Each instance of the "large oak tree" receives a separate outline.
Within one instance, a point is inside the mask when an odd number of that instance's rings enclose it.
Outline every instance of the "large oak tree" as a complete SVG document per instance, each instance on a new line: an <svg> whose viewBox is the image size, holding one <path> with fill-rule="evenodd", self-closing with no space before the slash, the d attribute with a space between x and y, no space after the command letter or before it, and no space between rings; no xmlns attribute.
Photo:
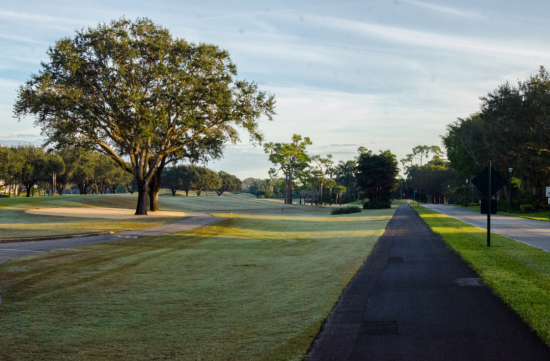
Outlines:
<svg viewBox="0 0 550 361"><path fill-rule="evenodd" d="M42 63L40 71L20 88L14 110L16 116L34 115L48 142L59 148L78 147L96 149L111 157L120 166L135 177L139 193L136 215L146 215L148 206L148 192L152 178L160 176L159 167L170 161L180 160L215 145L239 140L238 127L246 128L253 142L260 142L264 139L258 128L258 120L262 114L271 120L274 113L275 98L259 91L256 84L236 79L237 71L227 52L213 45L189 43L182 39L173 38L169 31L147 19L132 21L122 19L76 32L75 37L60 39L48 52L49 60Z"/></svg>

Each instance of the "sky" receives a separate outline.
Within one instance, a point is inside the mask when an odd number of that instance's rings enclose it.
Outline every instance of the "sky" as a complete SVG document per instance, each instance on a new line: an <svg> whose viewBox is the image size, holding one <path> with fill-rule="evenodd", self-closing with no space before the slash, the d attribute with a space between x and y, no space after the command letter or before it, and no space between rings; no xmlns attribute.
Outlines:
<svg viewBox="0 0 550 361"><path fill-rule="evenodd" d="M260 125L268 142L289 142L293 134L310 137L313 144L309 149L310 154L332 155L335 161L352 159L357 153L357 147L363 146L375 152L390 149L400 160L417 145L440 145L448 124L478 111L481 97L507 81L515 83L537 73L539 66L550 64L550 1L418 1L414 0L368 1L260 1L167 1L102 1L19 1L2 3L0 14L0 144L30 143L41 144L40 129L34 127L32 117L19 120L12 117L17 88L39 70L41 61L48 61L46 50L61 38L72 37L77 30L124 17L131 19L145 17L170 30L173 36L190 42L214 44L228 51L238 70L238 78L257 82L262 90L275 95L277 114L272 122L261 118ZM243 179L248 177L267 178L271 165L262 148L252 146L244 133L240 143L226 147L223 159L208 163L209 168L234 174Z"/></svg>

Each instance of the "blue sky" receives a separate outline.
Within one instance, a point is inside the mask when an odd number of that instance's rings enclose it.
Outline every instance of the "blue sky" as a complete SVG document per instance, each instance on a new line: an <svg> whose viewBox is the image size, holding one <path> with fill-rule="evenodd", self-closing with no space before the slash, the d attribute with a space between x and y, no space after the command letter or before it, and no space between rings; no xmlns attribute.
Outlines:
<svg viewBox="0 0 550 361"><path fill-rule="evenodd" d="M507 80L514 83L536 73L540 65L548 65L550 58L550 3L542 1L349 1L168 1L23 1L2 4L0 15L0 143L40 142L39 129L33 127L31 119L16 120L11 115L17 87L39 68L40 61L46 61L46 49L60 38L73 35L76 29L120 18L147 17L170 30L174 36L191 41L215 44L229 52L238 69L239 78L258 82L263 90L276 95L278 113L273 122L262 121L261 125L268 141L288 142L293 134L309 136L313 143L311 153L325 155L331 153L337 161L351 159L360 145L376 151L390 149L400 159L417 144L439 145L446 125L479 110L479 98ZM243 179L250 176L266 178L270 164L262 149L249 146L247 136L243 135L241 144L228 146L223 160L210 163L211 168L235 174Z"/></svg>

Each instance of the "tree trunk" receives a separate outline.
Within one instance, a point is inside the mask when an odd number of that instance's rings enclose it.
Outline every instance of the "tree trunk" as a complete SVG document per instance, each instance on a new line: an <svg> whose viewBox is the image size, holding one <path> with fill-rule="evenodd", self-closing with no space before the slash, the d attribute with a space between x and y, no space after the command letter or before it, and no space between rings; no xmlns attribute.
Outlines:
<svg viewBox="0 0 550 361"><path fill-rule="evenodd" d="M187 198L188 196L189 188L188 190L188 187L185 191L186 195Z"/></svg>
<svg viewBox="0 0 550 361"><path fill-rule="evenodd" d="M161 178L160 173L161 170L159 166L159 168L152 177L149 183L149 188L148 192L149 198L149 210L153 212L158 211L159 211L158 200L158 194L159 194Z"/></svg>
<svg viewBox="0 0 550 361"><path fill-rule="evenodd" d="M332 187L330 188L329 197L329 204L331 207L332 203Z"/></svg>
<svg viewBox="0 0 550 361"><path fill-rule="evenodd" d="M149 203L148 186L146 182L142 180L138 180L138 201L135 215L147 215Z"/></svg>
<svg viewBox="0 0 550 361"><path fill-rule="evenodd" d="M320 191L320 205L323 206L323 185L321 182Z"/></svg>
<svg viewBox="0 0 550 361"><path fill-rule="evenodd" d="M285 204L292 204L292 173L291 171L288 177L286 193L285 198Z"/></svg>
<svg viewBox="0 0 550 361"><path fill-rule="evenodd" d="M172 195L175 196L176 196L177 189L172 188L171 191L172 191Z"/></svg>
<svg viewBox="0 0 550 361"><path fill-rule="evenodd" d="M30 197L31 195L32 183L29 187L29 184L31 183L25 182L25 185L27 189L27 196L25 197Z"/></svg>

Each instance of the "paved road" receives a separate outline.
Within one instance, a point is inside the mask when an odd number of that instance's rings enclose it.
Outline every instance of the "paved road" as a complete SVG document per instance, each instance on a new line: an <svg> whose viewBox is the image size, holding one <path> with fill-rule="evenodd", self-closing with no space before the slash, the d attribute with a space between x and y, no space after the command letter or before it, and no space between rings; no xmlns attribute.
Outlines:
<svg viewBox="0 0 550 361"><path fill-rule="evenodd" d="M512 217L500 215L491 215L491 232L502 235L507 237L533 246L544 250L550 252L550 222L540 221L516 217ZM441 205L423 205L425 207L450 216L464 222L486 230L486 224L487 216L481 214L477 211L449 206Z"/></svg>
<svg viewBox="0 0 550 361"><path fill-rule="evenodd" d="M158 236L166 234L175 233L193 229L216 223L227 218L219 217L213 217L206 215L186 218L165 225L138 230L127 231L109 235L61 239L40 241L34 241L7 243L0 243L0 264L8 260L36 253L44 252L57 249L77 246L89 244L115 241L123 239L150 236Z"/></svg>
<svg viewBox="0 0 550 361"><path fill-rule="evenodd" d="M406 206L401 206L390 221L385 232L358 273L346 289L330 317L326 321L320 334L308 356L308 360L328 360L332 361L353 360L439 360L550 360L550 350L522 320L485 286L478 282L478 275L469 267L436 236L414 211Z"/></svg>

